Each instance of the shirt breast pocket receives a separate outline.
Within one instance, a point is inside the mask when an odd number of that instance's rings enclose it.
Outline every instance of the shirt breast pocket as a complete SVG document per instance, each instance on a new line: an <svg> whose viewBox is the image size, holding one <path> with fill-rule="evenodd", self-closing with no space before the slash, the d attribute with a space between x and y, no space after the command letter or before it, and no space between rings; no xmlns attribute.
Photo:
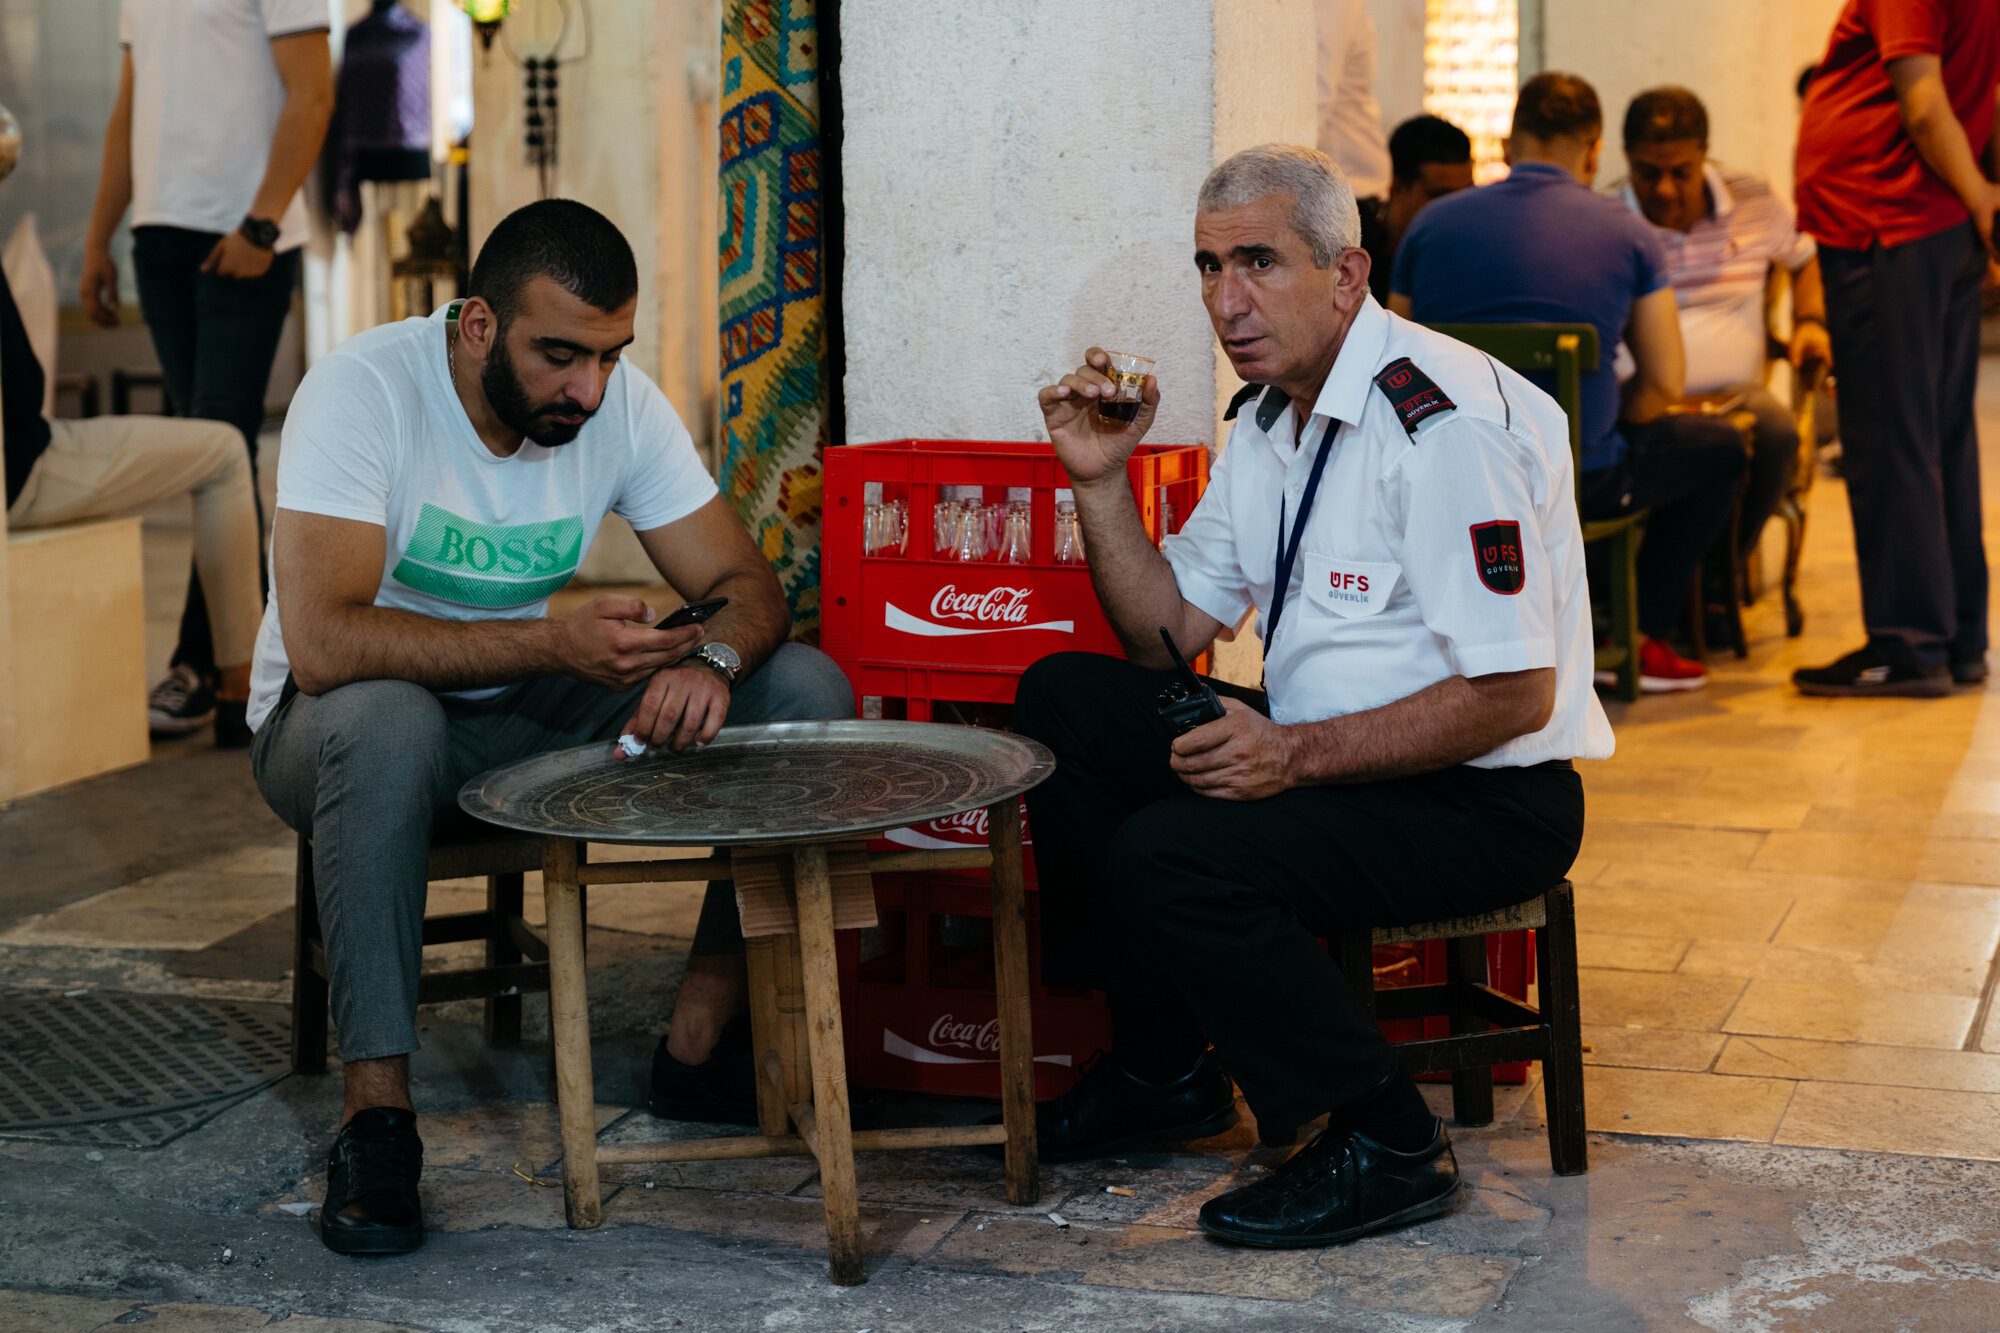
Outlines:
<svg viewBox="0 0 2000 1333"><path fill-rule="evenodd" d="M1400 575L1400 565L1393 562L1374 562L1351 560L1324 553L1305 552L1302 556L1303 572L1302 597L1318 610L1345 618L1360 618L1374 615L1388 605Z"/></svg>

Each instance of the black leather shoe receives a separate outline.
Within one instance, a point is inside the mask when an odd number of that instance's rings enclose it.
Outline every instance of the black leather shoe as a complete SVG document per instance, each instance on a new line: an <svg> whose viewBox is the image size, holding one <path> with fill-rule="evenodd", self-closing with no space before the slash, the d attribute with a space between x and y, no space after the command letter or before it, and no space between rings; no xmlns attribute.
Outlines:
<svg viewBox="0 0 2000 1333"><path fill-rule="evenodd" d="M340 1131L329 1156L327 1192L321 1215L321 1237L327 1248L344 1255L389 1255L413 1252L423 1244L424 1234L418 1190L423 1150L413 1110L379 1107L359 1111Z"/></svg>
<svg viewBox="0 0 2000 1333"><path fill-rule="evenodd" d="M756 1090L749 1019L745 1015L726 1023L709 1058L698 1065L687 1065L669 1054L666 1036L661 1038L653 1055L649 1109L655 1117L684 1121L749 1125L757 1124Z"/></svg>
<svg viewBox="0 0 2000 1333"><path fill-rule="evenodd" d="M1266 1177L1212 1199L1199 1210L1200 1229L1221 1240L1261 1248L1318 1247L1351 1240L1374 1231L1423 1219L1449 1210L1460 1187L1458 1168L1441 1120L1431 1145L1413 1154L1398 1153L1364 1135L1336 1126L1328 1128Z"/></svg>
<svg viewBox="0 0 2000 1333"><path fill-rule="evenodd" d="M1039 1159L1056 1164L1104 1156L1138 1146L1181 1142L1209 1137L1232 1128L1238 1121L1234 1085L1212 1049L1207 1049L1189 1074L1168 1083L1149 1083L1134 1076L1108 1051L1087 1068L1080 1081L1062 1096L1036 1106Z"/></svg>
<svg viewBox="0 0 2000 1333"><path fill-rule="evenodd" d="M1976 657L1954 657L1949 662L1949 669L1953 682L1957 684L1975 684L1984 682L1988 677L1988 665L1984 655Z"/></svg>

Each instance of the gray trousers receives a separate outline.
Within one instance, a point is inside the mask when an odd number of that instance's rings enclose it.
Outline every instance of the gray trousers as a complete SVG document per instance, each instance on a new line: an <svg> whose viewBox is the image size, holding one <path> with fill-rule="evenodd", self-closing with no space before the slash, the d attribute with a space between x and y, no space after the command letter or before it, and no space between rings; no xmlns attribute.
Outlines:
<svg viewBox="0 0 2000 1333"><path fill-rule="evenodd" d="M487 701L442 698L425 688L399 679L357 682L314 697L297 693L268 717L252 741L253 774L264 797L284 822L313 839L313 868L328 965L331 1007L343 1061L382 1058L418 1050L415 1022L429 851L434 818L456 810L456 794L465 781L488 769L550 750L613 739L635 710L644 687L622 694L559 676L520 682ZM844 673L819 650L788 642L737 688L729 708L728 724L854 717L854 697ZM743 948L734 896L727 884L710 884L695 937L694 953L729 953Z"/></svg>

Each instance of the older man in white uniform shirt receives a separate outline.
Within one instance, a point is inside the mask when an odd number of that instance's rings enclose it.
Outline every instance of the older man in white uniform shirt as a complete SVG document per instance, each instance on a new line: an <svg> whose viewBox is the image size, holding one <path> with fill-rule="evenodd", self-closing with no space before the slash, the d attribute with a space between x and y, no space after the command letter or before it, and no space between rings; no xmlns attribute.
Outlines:
<svg viewBox="0 0 2000 1333"><path fill-rule="evenodd" d="M1324 1245L1447 1210L1458 1186L1449 1140L1317 938L1343 928L1488 911L1544 892L1567 872L1582 836L1583 796L1571 759L1609 756L1612 732L1591 688L1591 625L1564 417L1549 397L1478 352L1387 313L1370 296L1354 198L1333 162L1314 150L1270 145L1235 155L1204 183L1195 222L1196 262L1211 323L1247 387L1206 494L1182 531L1156 552L1139 522L1123 466L1160 400L1156 383L1129 427L1093 410L1106 388L1103 353L1039 394L1047 427L1074 486L1097 592L1131 659L1065 653L1037 664L1021 681L1015 726L1057 752L1057 774L1029 797L1042 882L1047 980L1106 987L1114 1014L1114 1047L1070 1093L1041 1109L1043 1155L1058 1161L1219 1132L1234 1122L1232 1073L1270 1142L1329 1112L1330 1127L1271 1176L1205 1204L1200 1225L1222 1239L1262 1246ZM1265 643L1268 694L1223 685L1225 716L1176 738L1159 716L1163 626L1191 657L1254 611Z"/></svg>

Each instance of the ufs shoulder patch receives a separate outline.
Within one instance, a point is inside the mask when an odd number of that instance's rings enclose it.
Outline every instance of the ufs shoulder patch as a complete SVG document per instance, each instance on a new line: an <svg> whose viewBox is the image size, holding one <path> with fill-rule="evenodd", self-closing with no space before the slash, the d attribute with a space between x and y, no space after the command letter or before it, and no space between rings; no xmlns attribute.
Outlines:
<svg viewBox="0 0 2000 1333"><path fill-rule="evenodd" d="M1374 378L1374 382L1391 402L1406 433L1414 437L1419 424L1437 413L1454 410L1456 404L1406 356L1388 364Z"/></svg>
<svg viewBox="0 0 2000 1333"><path fill-rule="evenodd" d="M1483 585L1495 593L1510 595L1518 593L1525 584L1525 571L1519 523L1507 520L1494 520L1471 526L1470 531L1477 573Z"/></svg>

